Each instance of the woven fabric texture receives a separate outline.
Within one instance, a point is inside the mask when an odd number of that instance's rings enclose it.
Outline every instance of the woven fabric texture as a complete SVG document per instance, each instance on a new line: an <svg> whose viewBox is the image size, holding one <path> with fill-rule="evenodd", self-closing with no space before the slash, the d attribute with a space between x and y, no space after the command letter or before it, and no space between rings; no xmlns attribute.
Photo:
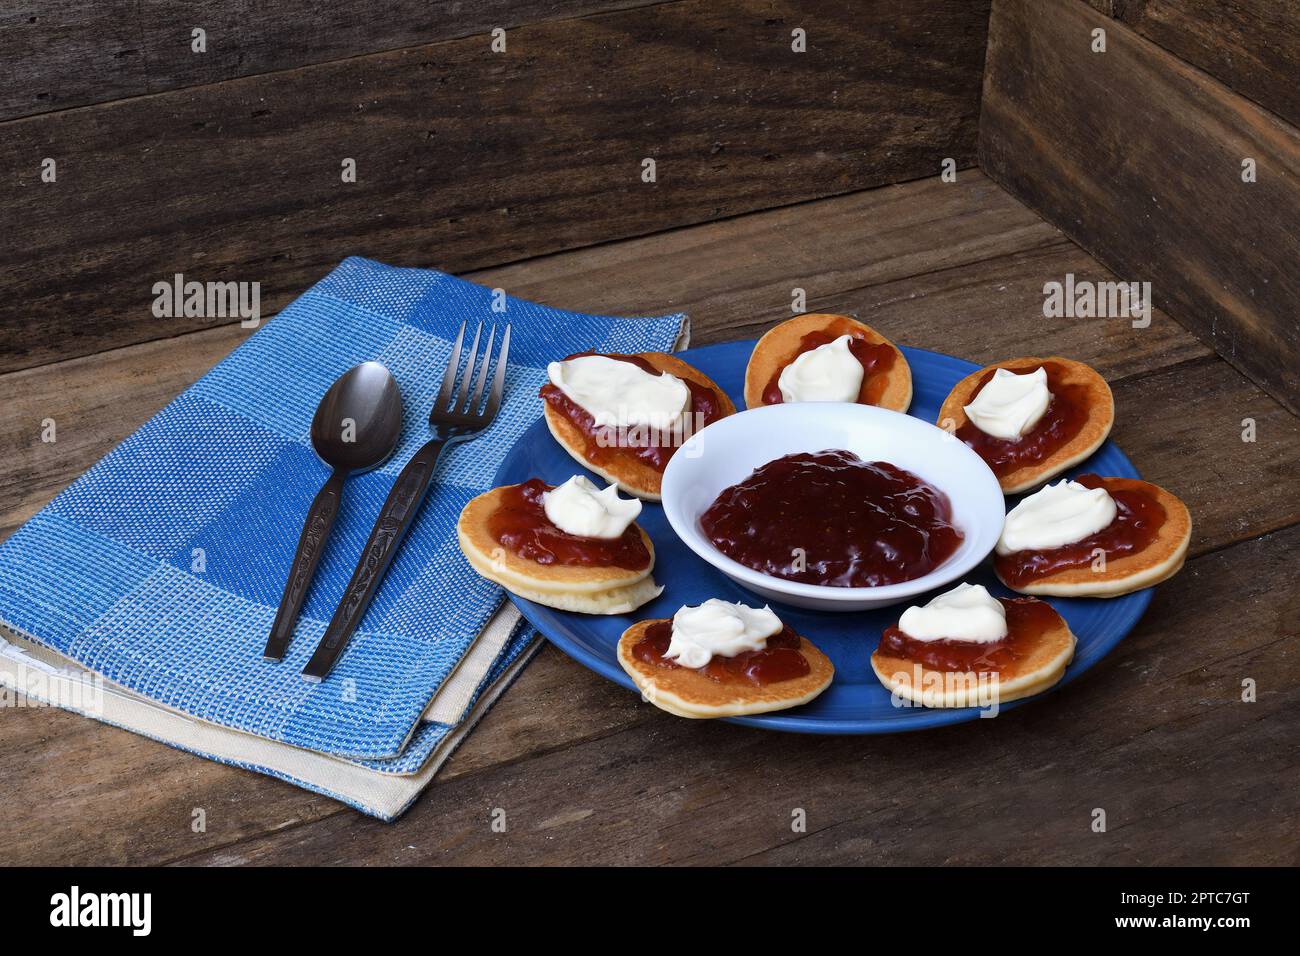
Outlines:
<svg viewBox="0 0 1300 956"><path fill-rule="evenodd" d="M350 257L83 475L0 546L0 622L137 693L197 718L310 750L365 760L390 760L402 754L426 706L503 599L501 589L473 573L457 548L454 526L463 504L486 489L508 449L541 412L537 395L548 362L578 351L627 352L673 349L685 316L632 319L577 314L518 300L448 275ZM458 328L463 321L513 325L505 401L493 425L478 438L445 454L429 496L346 653L323 684L308 684L299 673L323 632L396 473L428 436L427 418ZM261 657L307 507L329 473L310 448L309 427L317 404L329 385L348 368L371 358L386 364L398 380L405 407L400 448L384 468L348 480L339 516L286 657L277 664ZM413 755L388 771L410 772ZM420 738L418 752L436 742Z"/></svg>

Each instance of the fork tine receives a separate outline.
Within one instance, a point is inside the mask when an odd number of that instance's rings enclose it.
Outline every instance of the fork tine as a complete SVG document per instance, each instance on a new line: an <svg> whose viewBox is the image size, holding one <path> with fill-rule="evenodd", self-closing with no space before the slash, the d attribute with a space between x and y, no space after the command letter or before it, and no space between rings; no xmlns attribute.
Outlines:
<svg viewBox="0 0 1300 956"><path fill-rule="evenodd" d="M493 356L493 349L496 328L494 324L490 330L490 334L482 354L482 362L476 366L475 375L475 387L468 408L468 414L477 415L487 380Z"/></svg>
<svg viewBox="0 0 1300 956"><path fill-rule="evenodd" d="M484 416L489 421L494 417L501 403L506 375L511 334L511 325L507 323L501 342L501 349L491 390Z"/></svg>
<svg viewBox="0 0 1300 956"><path fill-rule="evenodd" d="M463 322L452 347L446 371L434 406L435 411L444 409L451 394L459 364L460 354L467 322Z"/></svg>
<svg viewBox="0 0 1300 956"><path fill-rule="evenodd" d="M470 387L475 374L477 364L479 360L478 349L481 334L482 324L480 319L467 356L465 370L457 385L456 394L452 405L449 410L454 413L461 412L469 393Z"/></svg>

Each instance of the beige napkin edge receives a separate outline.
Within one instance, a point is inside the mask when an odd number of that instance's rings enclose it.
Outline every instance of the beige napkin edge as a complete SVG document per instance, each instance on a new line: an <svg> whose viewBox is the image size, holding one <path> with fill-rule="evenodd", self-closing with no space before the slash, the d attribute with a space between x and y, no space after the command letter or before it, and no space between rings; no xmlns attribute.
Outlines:
<svg viewBox="0 0 1300 956"><path fill-rule="evenodd" d="M406 775L389 774L357 765L346 760L292 746L189 717L130 693L58 656L50 663L48 650L23 641L34 650L29 651L8 639L13 633L0 628L0 684L34 701L62 708L222 762L233 763L278 774L303 787L360 808L388 821L395 818L422 792L450 756L532 656L541 640L534 643L482 694L474 706L438 746L417 773ZM94 702L93 708L81 704L89 699Z"/></svg>
<svg viewBox="0 0 1300 956"><path fill-rule="evenodd" d="M461 660L438 689L423 714L422 721L453 725L458 723L467 711L478 687L508 641L521 617L514 605L506 601L493 615Z"/></svg>

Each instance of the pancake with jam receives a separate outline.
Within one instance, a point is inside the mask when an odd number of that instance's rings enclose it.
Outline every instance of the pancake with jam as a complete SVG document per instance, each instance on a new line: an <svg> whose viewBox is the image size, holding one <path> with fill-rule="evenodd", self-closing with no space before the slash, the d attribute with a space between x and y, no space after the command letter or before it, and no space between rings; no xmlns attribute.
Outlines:
<svg viewBox="0 0 1300 956"><path fill-rule="evenodd" d="M813 700L832 682L834 665L817 647L785 625L778 624L779 630L763 640L761 649L742 651L732 656L713 655L700 667L687 666L665 656L673 645L673 637L674 619L648 620L635 623L624 632L618 644L618 660L648 702L676 716L700 719L751 715L793 708Z"/></svg>
<svg viewBox="0 0 1300 956"><path fill-rule="evenodd" d="M597 424L591 413L574 401L552 381L540 388L545 421L552 435L576 461L623 491L649 501L659 501L663 473L668 461L683 443L705 426L736 411L735 406L718 385L697 369L675 357L664 353L647 352L633 355L608 354L603 357L630 363L653 375L672 375L684 382L689 391L686 413L679 418L680 424L671 429L621 428ZM596 353L580 353L566 358L565 362Z"/></svg>
<svg viewBox="0 0 1300 956"><path fill-rule="evenodd" d="M1059 548L1025 549L1002 553L1001 543L994 557L994 572L1007 587L1022 594L1070 597L1116 597L1154 585L1173 576L1183 567L1190 541L1192 523L1188 508L1178 497L1151 483L1135 479L1082 475L1072 480L1090 489L1104 488L1116 504L1115 520L1099 531Z"/></svg>
<svg viewBox="0 0 1300 956"><path fill-rule="evenodd" d="M593 614L625 614L658 596L663 590L653 581L654 547L647 533L633 522L615 539L586 537L563 531L548 518L541 495L553 489L537 478L521 484L496 488L471 500L462 511L457 526L459 546L472 567L482 576L527 600L564 610Z"/></svg>
<svg viewBox="0 0 1300 956"><path fill-rule="evenodd" d="M1009 360L975 371L958 382L940 408L937 424L953 433L981 456L994 472L1005 494L1016 494L1032 488L1090 457L1108 437L1115 418L1112 392L1103 378L1088 365L1057 356L1046 358L1028 357ZM966 409L1001 368L1022 377L1034 373L1043 367L1050 400L1040 417L1018 438L999 437L984 430L967 415Z"/></svg>
<svg viewBox="0 0 1300 956"><path fill-rule="evenodd" d="M1063 618L1047 603L1034 598L991 598L982 587L963 585L938 600L965 589L1001 605L1005 621L1005 636L987 643L950 639L917 640L902 629L907 614L919 609L909 608L900 624L886 629L870 659L876 676L893 695L927 707L987 707L1038 694L1059 682L1072 658L1077 641Z"/></svg>
<svg viewBox="0 0 1300 956"><path fill-rule="evenodd" d="M824 346L832 348L836 340L846 335L852 337L847 349L862 368L862 380L855 401L900 412L906 412L912 400L912 378L909 365L900 350L869 326L845 316L810 312L783 322L767 332L756 344L746 368L744 396L748 409L786 402L780 383L782 373L804 354Z"/></svg>

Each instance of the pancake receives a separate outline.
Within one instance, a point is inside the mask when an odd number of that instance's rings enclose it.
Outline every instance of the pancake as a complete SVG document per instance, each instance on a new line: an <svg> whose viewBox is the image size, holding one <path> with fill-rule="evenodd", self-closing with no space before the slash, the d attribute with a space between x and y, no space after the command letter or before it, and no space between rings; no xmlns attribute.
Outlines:
<svg viewBox="0 0 1300 956"><path fill-rule="evenodd" d="M969 421L963 408L970 403L982 378L993 369L1006 368L1019 374L1035 370L1045 362L1057 363L1065 368L1064 383L1081 386L1086 396L1087 418L1077 434L1043 461L1020 467L998 477L1004 494L1016 494L1033 488L1088 458L1104 443L1114 422L1114 402L1110 388L1103 378L1088 365L1057 356L1048 358L1026 357L999 362L972 373L958 382L942 404L936 424L953 433Z"/></svg>
<svg viewBox="0 0 1300 956"><path fill-rule="evenodd" d="M1065 569L1017 587L1008 586L1022 594L1070 597L1115 597L1148 587L1172 577L1184 564L1190 541L1192 523L1188 509L1178 497L1153 484L1135 479L1106 477L1103 481L1108 490L1136 489L1145 491L1156 499L1165 510L1165 521L1154 540L1141 551L1107 560L1104 571L1094 571L1090 566Z"/></svg>
<svg viewBox="0 0 1300 956"><path fill-rule="evenodd" d="M900 697L928 707L948 707L987 706L991 703L1003 704L1039 693L1058 683L1073 657L1076 640L1064 619L1052 609L1055 620L1051 627L1036 637L1023 658L1005 666L999 673L994 700L988 698L995 692L987 679L981 694L979 675L973 672L935 670L915 661L882 653L878 648L869 659L877 677L886 688Z"/></svg>
<svg viewBox="0 0 1300 956"><path fill-rule="evenodd" d="M608 483L617 485L620 490L648 501L660 502L662 472L629 455L609 453L596 463L587 456L587 435L543 398L542 402L545 421L553 437L579 463L602 478ZM735 412L735 406L719 386L698 370L677 358L664 353L647 352L637 354L659 370L710 389L718 396L724 417Z"/></svg>
<svg viewBox="0 0 1300 956"><path fill-rule="evenodd" d="M722 683L705 676L693 669L661 667L638 659L631 652L650 626L662 622L658 620L639 621L624 632L618 643L618 660L647 701L672 714L688 718L714 718L750 715L788 709L811 701L831 683L835 669L828 658L806 638L800 637L800 651L810 665L810 672L800 677L760 686L748 683Z"/></svg>
<svg viewBox="0 0 1300 956"><path fill-rule="evenodd" d="M867 383L869 390L880 390L869 404L904 413L910 405L912 397L912 379L910 367L900 350L872 328L849 317L822 313L810 313L797 316L778 325L762 336L754 348L746 369L744 395L746 406L751 409L763 406L763 392L772 379L800 354L803 337L811 333L820 332L836 325L864 338L871 343L887 345L894 353L894 362L888 370L871 376Z"/></svg>
<svg viewBox="0 0 1300 956"><path fill-rule="evenodd" d="M459 544L470 565L481 575L522 598L562 610L593 614L619 614L629 612L658 596L663 590L650 576L654 566L654 545L644 530L634 524L650 554L650 563L643 571L614 567L564 565L544 565L519 555L499 544L488 529L488 520L499 506L501 496L511 485L484 493L471 500L462 511L457 526Z"/></svg>

